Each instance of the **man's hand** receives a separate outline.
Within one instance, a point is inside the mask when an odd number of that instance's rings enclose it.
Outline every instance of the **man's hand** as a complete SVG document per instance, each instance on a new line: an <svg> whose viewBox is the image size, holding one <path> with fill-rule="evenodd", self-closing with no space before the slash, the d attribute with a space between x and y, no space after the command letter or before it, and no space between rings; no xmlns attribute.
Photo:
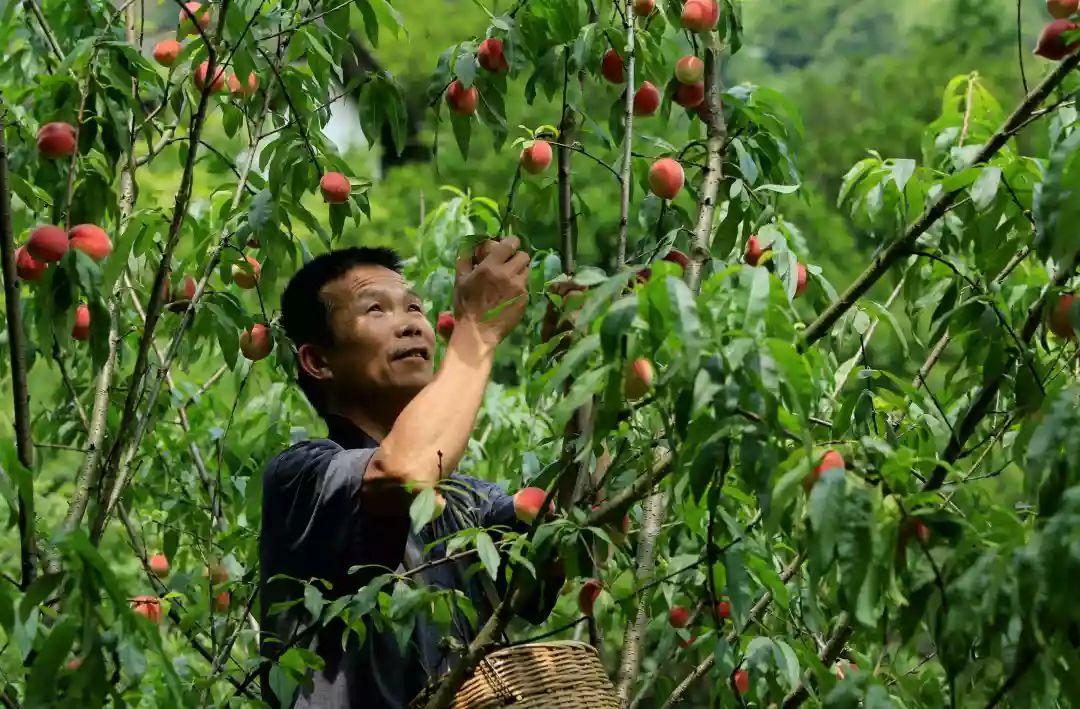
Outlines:
<svg viewBox="0 0 1080 709"><path fill-rule="evenodd" d="M473 325L480 336L487 344L494 346L506 336L522 319L528 302L527 281L531 258L526 252L519 250L520 242L517 237L508 237L498 241L483 242L473 253L460 257L457 262L457 275L454 294L455 316L459 323L465 322Z"/></svg>

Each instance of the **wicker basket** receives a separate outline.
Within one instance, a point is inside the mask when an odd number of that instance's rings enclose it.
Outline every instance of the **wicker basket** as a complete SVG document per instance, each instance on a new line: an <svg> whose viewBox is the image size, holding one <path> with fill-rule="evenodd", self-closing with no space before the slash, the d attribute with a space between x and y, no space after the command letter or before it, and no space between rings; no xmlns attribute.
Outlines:
<svg viewBox="0 0 1080 709"><path fill-rule="evenodd" d="M510 706L520 709L620 709L613 685L605 672L596 649L586 643L570 641L557 641L513 646L494 651L484 658L462 686L451 705L452 709L489 709Z"/></svg>

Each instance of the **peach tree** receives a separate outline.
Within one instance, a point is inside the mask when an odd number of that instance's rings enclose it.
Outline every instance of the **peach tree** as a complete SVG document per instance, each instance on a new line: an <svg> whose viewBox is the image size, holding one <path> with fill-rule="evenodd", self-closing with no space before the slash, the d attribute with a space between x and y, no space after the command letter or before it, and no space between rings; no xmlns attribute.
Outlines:
<svg viewBox="0 0 1080 709"><path fill-rule="evenodd" d="M1080 575L1080 471L1067 452L1077 440L1075 192L1079 185L1074 4L1055 0L1036 52L1049 61L1017 107L1003 107L974 72L950 82L916 159L869 153L847 173L837 199L866 243L865 267L852 283L831 285L813 254L820 240L784 215L800 194L799 117L781 93L728 76L725 63L743 44L738 0L518 1L484 8L490 22L437 57L430 82L436 166L448 150L505 154L506 192L479 196L457 185L394 244L409 256L407 274L428 300L431 319L450 308L455 256L484 238L518 234L534 256L527 320L504 346L463 469L509 486L544 491L528 534L474 528L445 541L453 560L507 583L490 617L480 617L464 598L389 569L354 595L336 596L314 579L301 600L312 628L337 619L362 641L369 620L404 643L420 615L447 626L452 603L465 608L478 632L448 676L434 679L427 707L445 707L478 659L504 642L548 637L586 639L598 649L623 706L802 705L1066 704L1079 694L1080 618L1071 593ZM321 431L293 380L293 353L277 322L277 296L291 272L313 253L362 240L377 183L343 158L326 135L331 105L347 93L357 99L359 129L404 147L406 104L396 77L382 69L344 78L357 27L370 43L405 30L387 0L178 3L165 20L144 3L25 1L0 7L0 205L6 333L3 379L14 436L0 440L0 489L11 516L0 587L4 705L55 704L257 705L262 691L287 701L322 659L297 642L268 668L258 653L258 538L262 465L289 442ZM516 621L517 601L556 559L567 579L552 615L540 629ZM434 491L418 493L409 513L417 530L439 513ZM887 330L896 345L894 362L875 362L868 345ZM610 185L605 204L585 202L582 184Z"/></svg>

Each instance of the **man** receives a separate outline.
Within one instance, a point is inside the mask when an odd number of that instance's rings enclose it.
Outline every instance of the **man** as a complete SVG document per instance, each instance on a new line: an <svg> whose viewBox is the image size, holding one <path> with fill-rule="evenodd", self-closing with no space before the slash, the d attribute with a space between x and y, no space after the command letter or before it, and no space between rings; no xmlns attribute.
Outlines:
<svg viewBox="0 0 1080 709"><path fill-rule="evenodd" d="M463 613L453 613L453 641L421 617L404 648L390 632L381 632L368 620L363 644L351 633L343 646L344 624L339 621L315 628L301 602L273 614L269 610L304 598L303 580L322 579L331 587L317 586L328 599L354 593L378 574L411 569L446 555L440 539L467 527L524 527L516 521L512 498L497 485L454 473L466 448L492 367L495 348L522 318L527 301L526 284L530 260L516 238L484 243L476 253L458 260L454 300L456 324L438 373L433 373L434 335L420 298L403 280L397 255L388 249L356 248L330 252L314 259L293 276L282 297L283 327L297 349L298 383L328 425L328 438L298 443L271 460L264 475L261 547L263 654L274 659L293 644L311 648L326 662L297 693L295 707L402 707L430 681L439 677L474 633ZM419 583L464 592L484 620L490 613L496 587L483 573L466 575L476 557L424 567ZM409 506L416 493L448 477L454 482L439 488L446 509L416 535L410 533ZM264 674L264 694L273 705L290 699L273 697L270 674ZM352 575L350 567L367 567Z"/></svg>

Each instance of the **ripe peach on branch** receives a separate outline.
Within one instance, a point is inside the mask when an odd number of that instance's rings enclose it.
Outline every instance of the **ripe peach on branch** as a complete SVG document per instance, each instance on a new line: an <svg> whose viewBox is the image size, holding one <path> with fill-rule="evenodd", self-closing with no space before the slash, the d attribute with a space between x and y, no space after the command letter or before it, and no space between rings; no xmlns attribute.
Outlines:
<svg viewBox="0 0 1080 709"><path fill-rule="evenodd" d="M76 130L71 124L64 122L51 122L41 126L37 134L36 143L40 154L48 159L66 158L72 156L76 149Z"/></svg>
<svg viewBox="0 0 1080 709"><path fill-rule="evenodd" d="M462 116L470 116L474 114L477 108L479 96L477 88L474 85L467 88L458 80L456 79L448 85L445 96L447 104L452 112Z"/></svg>

